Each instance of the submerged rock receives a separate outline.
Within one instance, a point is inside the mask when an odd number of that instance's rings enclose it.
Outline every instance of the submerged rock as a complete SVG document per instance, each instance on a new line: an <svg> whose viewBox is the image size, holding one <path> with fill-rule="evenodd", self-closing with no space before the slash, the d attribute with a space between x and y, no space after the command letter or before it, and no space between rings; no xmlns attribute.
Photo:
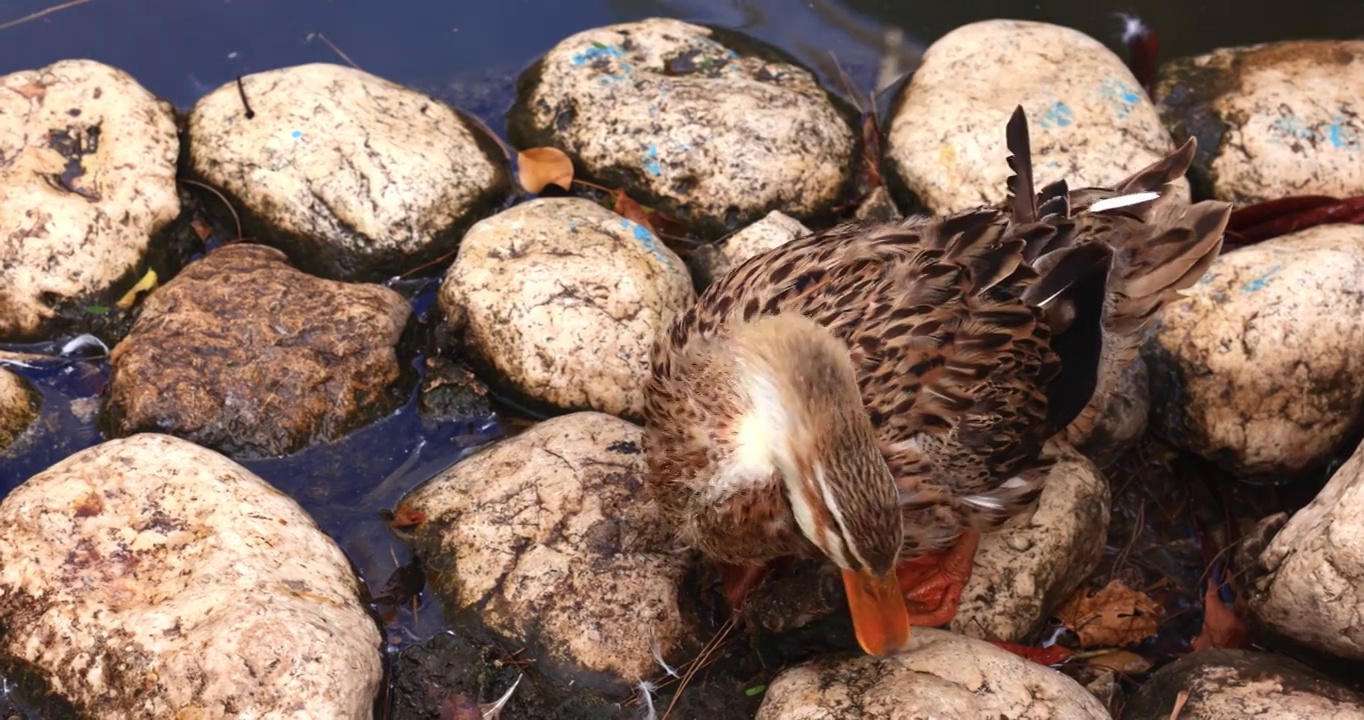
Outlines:
<svg viewBox="0 0 1364 720"><path fill-rule="evenodd" d="M1359 291L1359 278L1364 276L1364 228L1345 225L1323 225L1226 253L1215 261L1208 273L1178 301L1165 306L1153 338L1144 349L1152 382L1153 424L1173 444L1201 455L1244 477L1307 471L1323 463L1348 437L1360 421L1364 398L1364 386L1354 381L1364 370L1364 296Z"/></svg>
<svg viewBox="0 0 1364 720"><path fill-rule="evenodd" d="M1271 631L1329 654L1355 661L1364 660L1364 628L1359 621L1364 609L1364 539L1364 445L1333 475L1313 501L1291 516L1260 555L1254 569L1254 583L1248 593L1248 605L1255 618Z"/></svg>
<svg viewBox="0 0 1364 720"><path fill-rule="evenodd" d="M688 637L689 627L678 608L678 585L688 565L685 556L670 551L669 537L642 486L641 428L601 413L577 413L551 419L473 455L407 495L401 504L422 515L425 521L409 530L415 548L434 573L433 588L451 608L476 608L487 626L521 644L544 650L548 657L537 658L537 670L573 674L581 681L622 689L660 671L654 656L667 657Z"/></svg>
<svg viewBox="0 0 1364 720"><path fill-rule="evenodd" d="M24 668L86 718L174 717L369 718L382 675L379 629L360 602L360 586L346 557L293 500L221 455L168 436L144 434L81 451L26 481L0 504L0 665Z"/></svg>
<svg viewBox="0 0 1364 720"><path fill-rule="evenodd" d="M401 375L395 347L411 310L400 295L385 287L319 279L290 267L283 252L261 245L240 243L224 246L191 265L148 298L128 337L113 349L105 421L112 434L119 436L148 431L166 432L238 457L278 456L314 443L331 441L395 408L402 400L394 385Z"/></svg>
<svg viewBox="0 0 1364 720"><path fill-rule="evenodd" d="M1336 720L1364 720L1364 696L1335 683L1315 671L1287 658L1267 653L1222 649L1210 649L1188 655L1159 670L1137 690L1125 707L1123 717L1128 720L1167 720L1176 716L1181 720L1306 720L1320 718ZM1187 698L1176 714L1175 707L1181 692L1187 692Z"/></svg>
<svg viewBox="0 0 1364 720"><path fill-rule="evenodd" d="M802 223L779 211L773 211L757 222L741 230L723 241L705 260L697 273L700 286L704 287L721 278L750 258L781 246L810 232Z"/></svg>
<svg viewBox="0 0 1364 720"><path fill-rule="evenodd" d="M525 202L477 224L464 237L457 257L442 283L437 301L451 328L463 333L465 349L477 363L491 369L490 383L509 385L515 393L536 402L569 409L589 409L637 418L643 411L643 388L649 372L649 353L655 336L671 317L694 303L695 295L684 263L647 229L586 199L558 198Z"/></svg>
<svg viewBox="0 0 1364 720"><path fill-rule="evenodd" d="M89 60L65 60L37 70L25 70L0 77L0 202L0 266L5 280L0 285L0 340L35 339L55 327L62 310L78 310L81 304L110 304L135 284L146 267L153 247L181 211L175 180L179 145L172 106L154 96L123 71Z"/></svg>
<svg viewBox="0 0 1364 720"><path fill-rule="evenodd" d="M844 660L820 660L785 670L768 686L765 698L756 718L760 720L839 720L852 717L879 718L934 718L938 720L975 720L988 717L1014 720L1105 719L1111 717L1100 702L1079 684L1062 674L990 644L943 631L915 628L908 648L885 658L862 656Z"/></svg>
<svg viewBox="0 0 1364 720"><path fill-rule="evenodd" d="M37 418L41 403L41 394L23 378L0 365L0 454L4 453L33 422Z"/></svg>
<svg viewBox="0 0 1364 720"><path fill-rule="evenodd" d="M1301 40L1219 49L1208 54L1176 60L1161 66L1154 92L1162 118L1180 142L1193 135L1199 143L1192 176L1201 182L1200 194L1245 204L1295 195L1324 195L1348 197L1364 194L1364 121L1359 98L1364 97L1364 40Z"/></svg>
<svg viewBox="0 0 1364 720"><path fill-rule="evenodd" d="M1030 21L993 20L964 25L933 43L899 98L887 125L887 180L904 194L902 207L922 206L938 215L1004 201L1009 170L1004 127L1015 107L1022 104L1029 118L1033 164L1037 187L1064 178L1072 189L1111 184L1164 157L1175 148L1153 105L1121 59L1096 39L1066 27Z"/></svg>
<svg viewBox="0 0 1364 720"><path fill-rule="evenodd" d="M518 84L518 100L507 120L512 139L521 147L555 146L574 156L576 168L608 186L627 188L635 198L679 218L702 237L715 238L753 222L776 208L800 218L826 214L837 204L848 201L853 190L852 169L861 144L851 113L820 86L814 75L783 52L740 34L668 19L656 18L583 31L560 42L523 74Z"/></svg>
<svg viewBox="0 0 1364 720"><path fill-rule="evenodd" d="M244 234L284 249L299 268L331 278L377 281L451 252L463 230L505 197L511 186L506 159L491 141L451 107L415 91L352 68L328 64L310 64L248 75L201 98L189 115L189 163L191 170L243 206Z"/></svg>

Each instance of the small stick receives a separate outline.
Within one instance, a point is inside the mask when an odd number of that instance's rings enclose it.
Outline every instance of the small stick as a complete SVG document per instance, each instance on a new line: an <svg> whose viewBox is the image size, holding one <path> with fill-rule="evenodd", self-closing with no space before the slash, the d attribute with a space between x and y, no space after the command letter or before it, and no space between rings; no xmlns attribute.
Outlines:
<svg viewBox="0 0 1364 720"><path fill-rule="evenodd" d="M318 31L317 37L335 52L340 57L352 67L358 70L362 70L353 60L322 33Z"/></svg>
<svg viewBox="0 0 1364 720"><path fill-rule="evenodd" d="M249 120L254 118L255 114L249 104L244 87L243 78L239 75L236 79L236 83L239 91L239 96L245 109L245 117Z"/></svg>
<svg viewBox="0 0 1364 720"><path fill-rule="evenodd" d="M70 0L68 1L30 14L23 17L0 24L0 30L3 30L38 19L47 15L66 9L87 3L91 0Z"/></svg>
<svg viewBox="0 0 1364 720"><path fill-rule="evenodd" d="M229 211L233 218L236 226L237 234L237 239L242 239L242 225L240 219L232 205L221 192L209 185L195 180L181 178L177 181L205 189L214 194L222 201Z"/></svg>

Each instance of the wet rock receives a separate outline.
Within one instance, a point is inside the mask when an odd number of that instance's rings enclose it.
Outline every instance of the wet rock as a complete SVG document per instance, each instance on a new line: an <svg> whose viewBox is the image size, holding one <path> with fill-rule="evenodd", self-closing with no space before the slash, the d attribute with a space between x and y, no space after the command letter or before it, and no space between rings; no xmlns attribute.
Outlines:
<svg viewBox="0 0 1364 720"><path fill-rule="evenodd" d="M37 418L42 396L23 378L0 365L0 453L4 453L32 423Z"/></svg>
<svg viewBox="0 0 1364 720"><path fill-rule="evenodd" d="M852 112L819 85L814 75L781 51L739 34L668 19L658 18L583 31L560 42L520 77L517 103L508 118L510 135L519 147L556 146L573 156L579 171L611 187L627 187L637 199L679 218L701 237L716 238L780 209L802 219L827 213L836 204L849 201L853 186L852 168L861 148Z"/></svg>
<svg viewBox="0 0 1364 720"><path fill-rule="evenodd" d="M1320 464L1345 441L1359 421L1364 387L1352 380L1364 371L1364 326L1358 322L1364 310L1364 298L1358 291L1358 278L1364 275L1364 230L1357 226L1324 225L1223 254L1182 300L1165 306L1153 338L1143 350L1151 373L1154 427L1174 444L1213 460L1235 473L1248 477L1305 471Z"/></svg>
<svg viewBox="0 0 1364 720"><path fill-rule="evenodd" d="M1181 692L1188 692L1187 699L1177 714L1178 720L1240 720L1251 717L1266 720L1306 720L1318 718L1337 720L1364 720L1364 696L1336 684L1309 668L1282 656L1241 650L1210 649L1188 655L1161 669L1139 688L1124 708L1124 718L1130 720L1167 720L1175 716L1175 705Z"/></svg>
<svg viewBox="0 0 1364 720"><path fill-rule="evenodd" d="M993 20L966 25L948 33L931 46L898 101L887 126L887 180L901 195L902 207L922 206L941 214L1004 201L1009 170L1004 127L1014 108L1021 104L1029 117L1034 172L1038 187L1064 178L1072 189L1113 183L1165 156L1175 147L1149 99L1121 60L1098 40L1070 28L1030 21Z"/></svg>
<svg viewBox="0 0 1364 720"><path fill-rule="evenodd" d="M698 274L704 278L703 286L721 278L750 258L781 246L810 232L802 223L779 211L773 211L757 222L741 230L720 243L716 252L709 256Z"/></svg>
<svg viewBox="0 0 1364 720"><path fill-rule="evenodd" d="M435 356L425 359L426 371L420 394L420 411L429 419L443 421L464 421L489 417L493 411L488 396L488 387L468 368L448 358Z"/></svg>
<svg viewBox="0 0 1364 720"><path fill-rule="evenodd" d="M87 304L109 304L139 280L153 247L181 211L175 179L179 147L172 106L154 96L123 71L92 61L68 59L37 70L25 70L0 77L0 188L0 267L4 268L5 283L0 283L0 339L35 339L58 325L61 311Z"/></svg>
<svg viewBox="0 0 1364 720"><path fill-rule="evenodd" d="M862 202L855 214L855 220L862 222L896 222L902 219L903 215L895 204L889 191L883 186L877 186Z"/></svg>
<svg viewBox="0 0 1364 720"><path fill-rule="evenodd" d="M1179 142L1193 135L1200 143L1191 176L1200 181L1200 194L1246 204L1293 195L1326 195L1346 197L1364 194L1364 119L1360 118L1359 98L1364 95L1364 40L1327 41L1303 40L1220 49L1208 54L1172 61L1161 68L1153 91L1162 117Z"/></svg>
<svg viewBox="0 0 1364 720"><path fill-rule="evenodd" d="M548 657L537 658L537 670L574 674L582 684L619 688L659 673L655 652L667 657L689 633L678 606L678 584L686 568L686 557L672 552L667 534L652 503L643 498L641 428L612 416L591 412L556 417L473 455L412 492L401 503L425 516L425 521L409 530L414 547L435 572L433 586L450 608L477 608L486 625L517 643L544 649Z"/></svg>
<svg viewBox="0 0 1364 720"><path fill-rule="evenodd" d="M504 155L457 111L425 95L355 69L329 64L310 64L253 74L221 87L199 100L189 115L189 163L192 171L243 206L244 234L284 249L300 268L330 278L377 281L451 252L463 230L505 197L511 185Z"/></svg>
<svg viewBox="0 0 1364 720"><path fill-rule="evenodd" d="M292 268L283 252L261 245L243 243L226 245L190 266L144 301L141 315L126 339L114 348L104 422L116 437L146 431L166 432L238 457L277 456L336 438L398 406L403 395L395 384L401 374L395 347L411 309L398 293L383 287L319 279Z"/></svg>
<svg viewBox="0 0 1364 720"><path fill-rule="evenodd" d="M884 658L861 656L846 660L822 660L785 670L769 685L757 720L834 720L851 717L890 718L930 717L945 720L1003 717L1013 720L1063 718L1074 719L1111 717L1100 702L1075 681L1055 671L985 642L938 630L915 628L908 649Z"/></svg>
<svg viewBox="0 0 1364 720"><path fill-rule="evenodd" d="M1059 459L1050 474L1036 510L1030 518L1017 518L1000 531L984 536L975 560L972 577L964 590L957 614L948 627L953 631L978 638L1020 642L1042 622L1055 605L1070 595L1098 564L1103 552L1109 524L1110 491L1106 479L1092 462L1067 446L1051 445L1048 450Z"/></svg>
<svg viewBox="0 0 1364 720"><path fill-rule="evenodd" d="M1364 609L1364 541L1364 447L1360 448L1331 478L1312 502L1291 516L1260 555L1253 574L1254 582L1248 594L1248 604L1257 621L1272 631L1335 656L1364 661L1364 626L1359 621Z"/></svg>
<svg viewBox="0 0 1364 720"><path fill-rule="evenodd" d="M535 402L568 409L589 409L636 418L641 414L650 347L658 330L675 314L685 310L696 298L684 263L647 229L586 199L558 198L530 200L477 224L463 238L458 255L442 283L437 302L452 329L463 332L464 349L475 363L491 369L489 382L510 386L511 392Z"/></svg>
<svg viewBox="0 0 1364 720"><path fill-rule="evenodd" d="M26 481L0 504L0 664L24 668L88 718L171 717L369 718L382 675L379 628L360 603L358 583L345 556L292 499L220 455L169 436L146 434L85 449Z"/></svg>

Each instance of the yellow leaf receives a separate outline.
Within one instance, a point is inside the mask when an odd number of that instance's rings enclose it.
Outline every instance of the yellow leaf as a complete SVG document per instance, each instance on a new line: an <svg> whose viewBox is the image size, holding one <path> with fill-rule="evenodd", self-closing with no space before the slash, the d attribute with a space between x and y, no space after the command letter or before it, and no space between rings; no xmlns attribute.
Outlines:
<svg viewBox="0 0 1364 720"><path fill-rule="evenodd" d="M139 282L124 295L116 304L118 307L126 309L132 307L140 292L150 292L156 289L158 285L158 278L156 273L153 269L149 269Z"/></svg>
<svg viewBox="0 0 1364 720"><path fill-rule="evenodd" d="M548 185L553 184L566 191L570 189L574 173L572 161L563 151L552 147L538 147L518 152L518 177L521 185L529 192L538 194Z"/></svg>

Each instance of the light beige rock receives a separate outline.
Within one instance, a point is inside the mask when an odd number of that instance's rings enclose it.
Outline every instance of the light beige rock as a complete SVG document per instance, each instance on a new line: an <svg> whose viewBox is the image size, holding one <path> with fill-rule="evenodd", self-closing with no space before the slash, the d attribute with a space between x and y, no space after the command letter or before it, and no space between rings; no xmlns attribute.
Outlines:
<svg viewBox="0 0 1364 720"><path fill-rule="evenodd" d="M0 625L8 629L0 639L0 664L25 663L85 717L111 720L135 717L226 718L369 718L382 675L379 629L360 603L358 582L344 554L292 499L220 455L169 436L149 434L108 442L75 454L25 482L0 503Z"/></svg>
<svg viewBox="0 0 1364 720"><path fill-rule="evenodd" d="M0 366L0 453L4 453L38 416L41 400L40 394L27 381L7 368Z"/></svg>
<svg viewBox="0 0 1364 720"><path fill-rule="evenodd" d="M561 41L521 77L517 102L507 120L512 139L521 147L555 146L574 156L579 169L613 187L627 187L637 199L679 217L694 232L713 239L751 223L777 208L799 218L826 213L837 203L851 200L853 165L861 144L851 116L840 110L812 73L751 38L740 42L732 35L719 36L711 29L672 19L655 18L582 31Z"/></svg>
<svg viewBox="0 0 1364 720"><path fill-rule="evenodd" d="M783 245L810 232L802 223L779 211L773 211L757 222L741 230L720 243L718 250L708 256L702 272L707 284L722 277L750 258Z"/></svg>
<svg viewBox="0 0 1364 720"><path fill-rule="evenodd" d="M1330 680L1323 675L1282 655L1239 650L1211 649L1189 654L1162 668L1145 681L1124 707L1124 720L1242 720L1249 718L1260 720L1364 720L1364 696ZM1179 710L1175 711L1181 693L1188 693Z"/></svg>
<svg viewBox="0 0 1364 720"><path fill-rule="evenodd" d="M458 254L441 286L437 302L452 326L463 329L466 349L497 375L493 383L505 378L519 393L538 401L569 409L589 409L636 418L641 416L649 353L655 335L673 315L689 307L696 297L684 263L647 229L584 198L534 199L480 222L465 235Z"/></svg>
<svg viewBox="0 0 1364 720"><path fill-rule="evenodd" d="M1359 278L1364 276L1364 227L1326 224L1224 254L1182 300L1165 307L1153 338L1144 350L1152 382L1152 423L1174 444L1216 461L1235 473L1251 476L1307 470L1324 461L1346 438L1364 406L1364 385L1354 381L1364 370L1364 295L1359 292Z"/></svg>
<svg viewBox="0 0 1364 720"><path fill-rule="evenodd" d="M172 105L156 98L125 72L93 61L68 59L37 70L24 70L0 77L0 234L0 267L4 268L0 292L0 340L38 337L54 319L58 308L85 300L96 301L133 285L153 238L175 219L180 209L175 180L179 147Z"/></svg>
<svg viewBox="0 0 1364 720"><path fill-rule="evenodd" d="M1325 195L1350 198L1364 192L1364 40L1303 40L1220 49L1204 55L1172 61L1161 68L1154 92L1162 116L1180 140L1195 134L1202 144L1194 167L1206 176L1212 196L1242 204L1296 195Z"/></svg>
<svg viewBox="0 0 1364 720"><path fill-rule="evenodd" d="M410 493L401 503L424 514L426 521L410 530L414 545L429 566L440 570L435 588L451 607L477 607L488 626L520 643L545 648L553 662L608 674L630 684L659 673L654 651L666 658L692 631L678 607L678 585L687 567L686 557L673 551L655 506L643 495L642 429L630 423L601 413L589 412L555 417L477 453Z"/></svg>
<svg viewBox="0 0 1364 720"><path fill-rule="evenodd" d="M1248 603L1255 617L1271 630L1332 655L1364 661L1364 571L1364 447L1360 448L1338 469L1310 504L1293 514L1260 555Z"/></svg>
<svg viewBox="0 0 1364 720"><path fill-rule="evenodd" d="M955 632L979 638L1019 642L1035 629L1057 603L1066 598L1093 570L1101 558L1109 523L1110 491L1106 479L1092 462L1070 448L1051 446L1061 457L1050 473L1037 508L1030 518L1017 518L1003 529L983 537L975 560L972 576L963 593L957 614L948 627Z"/></svg>
<svg viewBox="0 0 1364 720"><path fill-rule="evenodd" d="M246 234L282 247L300 267L331 278L380 280L451 251L463 229L505 195L511 185L504 158L490 155L469 123L448 106L425 95L353 68L319 63L255 73L221 87L201 99L189 113L189 158L192 171L236 199L247 209ZM248 119L243 91L254 115Z"/></svg>
<svg viewBox="0 0 1364 720"><path fill-rule="evenodd" d="M1008 175L1005 125L1016 106L1022 105L1029 118L1033 163L1037 187L1064 178L1072 189L1111 184L1163 157L1175 148L1152 103L1120 58L1099 41L1070 28L1029 21L991 20L958 27L929 47L888 124L886 149L889 168L903 186L933 213L943 214L1004 201ZM1180 181L1180 193L1187 197L1187 183Z"/></svg>
<svg viewBox="0 0 1364 720"><path fill-rule="evenodd" d="M870 720L906 720L926 718L937 720L976 720L989 717L1016 720L1063 718L1070 720L1111 717L1099 701L1075 681L1047 667L1032 662L985 642L938 630L914 628L909 648L886 658L861 656L846 660L818 661L782 671L769 685L756 720L839 720L854 717Z"/></svg>

